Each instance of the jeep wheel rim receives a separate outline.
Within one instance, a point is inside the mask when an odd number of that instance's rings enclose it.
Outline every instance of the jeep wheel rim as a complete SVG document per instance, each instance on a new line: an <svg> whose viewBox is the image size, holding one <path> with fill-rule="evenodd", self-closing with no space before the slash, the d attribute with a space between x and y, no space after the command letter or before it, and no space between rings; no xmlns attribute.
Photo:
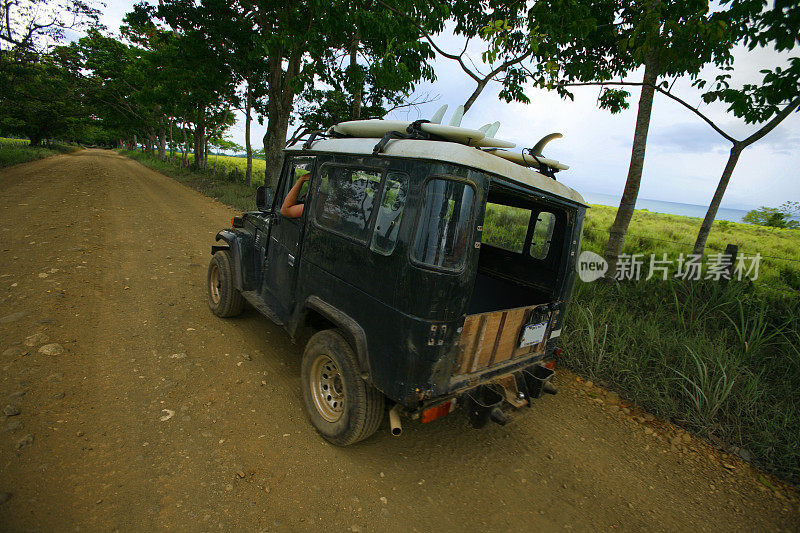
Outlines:
<svg viewBox="0 0 800 533"><path fill-rule="evenodd" d="M313 363L310 374L310 388L315 407L322 417L329 422L333 423L340 419L344 410L345 396L345 391L341 373L332 358L327 355L319 355Z"/></svg>
<svg viewBox="0 0 800 533"><path fill-rule="evenodd" d="M218 266L215 264L211 266L209 278L209 292L211 299L214 304L218 304L220 300L221 284L219 270Z"/></svg>

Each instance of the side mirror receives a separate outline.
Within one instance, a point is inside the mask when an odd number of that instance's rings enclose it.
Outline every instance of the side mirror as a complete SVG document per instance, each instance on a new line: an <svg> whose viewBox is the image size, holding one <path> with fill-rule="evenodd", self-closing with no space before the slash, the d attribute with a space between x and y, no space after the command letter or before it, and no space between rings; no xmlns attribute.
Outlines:
<svg viewBox="0 0 800 533"><path fill-rule="evenodd" d="M259 186L256 191L256 205L259 211L265 211L269 210L272 206L274 195L272 188L268 186Z"/></svg>

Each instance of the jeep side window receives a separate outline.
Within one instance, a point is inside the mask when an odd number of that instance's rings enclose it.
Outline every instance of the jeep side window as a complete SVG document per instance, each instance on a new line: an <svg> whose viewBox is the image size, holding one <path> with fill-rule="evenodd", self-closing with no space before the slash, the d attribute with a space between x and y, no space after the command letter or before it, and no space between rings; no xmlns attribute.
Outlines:
<svg viewBox="0 0 800 533"><path fill-rule="evenodd" d="M556 219L553 213L543 211L539 213L535 224L530 247L530 256L536 259L545 259L548 255L553 234Z"/></svg>
<svg viewBox="0 0 800 533"><path fill-rule="evenodd" d="M387 178L377 215L375 227L370 245L370 249L383 255L391 255L395 247L406 199L408 188L408 175L401 173L390 173Z"/></svg>
<svg viewBox="0 0 800 533"><path fill-rule="evenodd" d="M458 270L464 265L467 240L470 239L471 228L470 224L475 190L467 184L448 179L434 178L427 183L422 204L422 208L412 249L412 258L420 263L449 270Z"/></svg>
<svg viewBox="0 0 800 533"><path fill-rule="evenodd" d="M291 162L288 177L282 185L279 197L278 206L280 207L286 198L292 188L300 177L310 173L313 168L313 159L306 157L296 157ZM307 180L302 186L298 194L296 201L297 206L306 202L309 189L309 183Z"/></svg>
<svg viewBox="0 0 800 533"><path fill-rule="evenodd" d="M368 240L368 227L381 181L381 172L376 170L330 165L323 165L320 174L320 181L317 197L313 200L315 220L321 226L333 232L364 242Z"/></svg>

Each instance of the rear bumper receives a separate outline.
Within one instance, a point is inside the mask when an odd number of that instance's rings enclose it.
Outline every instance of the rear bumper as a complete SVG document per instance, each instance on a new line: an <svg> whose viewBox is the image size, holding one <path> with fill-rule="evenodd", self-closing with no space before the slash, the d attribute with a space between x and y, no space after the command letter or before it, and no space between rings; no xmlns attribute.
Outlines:
<svg viewBox="0 0 800 533"><path fill-rule="evenodd" d="M508 412L532 406L534 401L545 393L556 394L556 390L552 383L554 371L541 363L529 360L507 365L501 369L493 369L478 377L470 375L470 383L448 395L425 402L416 410L403 409L404 414L413 419L426 419L425 413L448 403L454 406L449 412L460 407L468 417L473 427L479 428L485 426L490 420L504 425L510 418ZM539 361L542 355L534 357Z"/></svg>

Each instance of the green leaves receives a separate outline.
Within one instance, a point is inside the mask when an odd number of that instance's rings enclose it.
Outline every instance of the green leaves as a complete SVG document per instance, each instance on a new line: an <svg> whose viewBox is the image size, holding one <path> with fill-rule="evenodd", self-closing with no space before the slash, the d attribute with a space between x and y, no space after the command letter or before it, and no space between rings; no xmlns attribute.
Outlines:
<svg viewBox="0 0 800 533"><path fill-rule="evenodd" d="M796 229L800 228L800 223L791 218L800 215L800 202L791 201L787 201L778 208L764 207L749 211L743 218L744 222L751 224L776 228L781 228Z"/></svg>
<svg viewBox="0 0 800 533"><path fill-rule="evenodd" d="M628 91L621 89L616 89L604 87L598 97L598 106L602 109L608 110L613 114L619 113L624 109L628 109L629 105L627 98L631 95Z"/></svg>

